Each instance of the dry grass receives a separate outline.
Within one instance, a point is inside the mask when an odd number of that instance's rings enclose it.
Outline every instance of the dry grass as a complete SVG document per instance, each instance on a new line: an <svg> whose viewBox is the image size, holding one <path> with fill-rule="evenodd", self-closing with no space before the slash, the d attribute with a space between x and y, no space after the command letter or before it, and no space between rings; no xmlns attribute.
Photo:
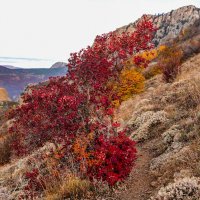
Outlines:
<svg viewBox="0 0 200 200"><path fill-rule="evenodd" d="M200 153L200 141L199 139L194 141L186 147L181 150L177 155L175 153L173 157L172 157L158 169L154 170L156 171L150 171L157 180L156 183L158 184L155 186L159 187L161 185L163 186L173 181L176 175L182 171L186 171L191 175L195 176L200 177L200 163L199 159Z"/></svg>
<svg viewBox="0 0 200 200"><path fill-rule="evenodd" d="M134 98L131 98L125 102L122 102L121 106L120 107L117 111L115 115L115 119L116 121L120 121L122 125L123 126L131 117L133 111L135 107L136 102L139 101L140 98L138 94L138 96Z"/></svg>
<svg viewBox="0 0 200 200"><path fill-rule="evenodd" d="M198 76L199 77L194 77L188 81L187 87L183 88L182 94L180 98L179 99L181 104L184 104L186 109L196 108L199 104L200 106L200 77Z"/></svg>
<svg viewBox="0 0 200 200"><path fill-rule="evenodd" d="M153 171L151 171L151 175L155 178L154 185L154 194L161 187L162 187L174 181L174 179L179 178L183 178L187 176L195 176L199 177L199 155L193 150L191 145L188 146L183 148L180 152L176 154L176 153L171 157L168 158L160 167Z"/></svg>
<svg viewBox="0 0 200 200"><path fill-rule="evenodd" d="M73 175L69 175L66 177L61 177L57 179L54 179L49 182L46 182L45 185L46 187L44 191L45 196L45 200L60 200L68 198L73 199L80 199L84 197L88 192L89 191L91 186L90 182L86 180L82 180L79 178Z"/></svg>
<svg viewBox="0 0 200 200"><path fill-rule="evenodd" d="M150 149L152 156L157 159L158 163L154 170L150 170L152 176L154 180L152 184L154 186L153 193L156 193L160 187L174 181L175 176L182 171L186 171L193 176L200 177L200 163L199 159L200 155L200 84L200 54L198 54L186 61L182 66L182 71L173 83L164 84L161 80L160 74L146 81L146 91L142 94L138 95L133 99L123 103L123 104L119 109L118 118L122 118L126 125L131 118L134 119L138 116L142 116L146 112L152 111L156 112L161 111L165 111L167 114L168 122L163 124L163 130L158 125L154 127L155 128L148 131L157 138ZM170 144L165 144L162 137L162 134L173 126L177 126L179 131L174 136ZM146 142L150 142L153 138L143 141L144 146ZM137 133L142 125L133 132ZM152 164L153 160L149 162ZM183 173L183 179L185 176Z"/></svg>
<svg viewBox="0 0 200 200"><path fill-rule="evenodd" d="M10 145L12 140L10 136L3 136L5 137L1 137L0 140L0 165L2 165L8 163L10 161L11 153L11 147Z"/></svg>
<svg viewBox="0 0 200 200"><path fill-rule="evenodd" d="M12 121L13 120L8 120L7 113L9 110L10 109L16 105L18 104L15 102L1 102L0 100L0 165L2 165L7 163L10 161L11 153L11 144L15 137L14 135L10 135L9 130L8 132L10 125L11 127Z"/></svg>
<svg viewBox="0 0 200 200"><path fill-rule="evenodd" d="M200 75L199 67L200 59L200 54L198 54L193 57L189 58L186 62L182 64L181 71L181 72L177 78L177 80L184 80L191 79L195 77L199 77Z"/></svg>

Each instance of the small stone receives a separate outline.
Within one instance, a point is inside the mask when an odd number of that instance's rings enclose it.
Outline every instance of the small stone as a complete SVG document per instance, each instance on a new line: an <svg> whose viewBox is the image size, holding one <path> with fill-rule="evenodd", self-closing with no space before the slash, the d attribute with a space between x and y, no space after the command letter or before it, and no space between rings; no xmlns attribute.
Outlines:
<svg viewBox="0 0 200 200"><path fill-rule="evenodd" d="M177 132L175 136L174 137L174 142L181 142L183 137L183 134L181 132Z"/></svg>
<svg viewBox="0 0 200 200"><path fill-rule="evenodd" d="M153 187L156 187L157 183L156 181L153 181L153 183L152 181L150 185Z"/></svg>

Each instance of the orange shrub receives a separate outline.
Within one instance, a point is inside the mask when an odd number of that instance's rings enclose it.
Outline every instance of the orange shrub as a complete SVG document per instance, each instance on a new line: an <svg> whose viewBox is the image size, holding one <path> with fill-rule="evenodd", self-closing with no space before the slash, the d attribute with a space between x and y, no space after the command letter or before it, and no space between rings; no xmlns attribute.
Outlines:
<svg viewBox="0 0 200 200"><path fill-rule="evenodd" d="M92 132L86 136L84 135L80 136L77 138L76 139L73 146L73 151L76 157L76 160L78 160L80 164L79 168L82 173L86 173L88 167L90 167L98 162L99 161L93 158L94 150L88 150L92 145L94 139L94 135Z"/></svg>

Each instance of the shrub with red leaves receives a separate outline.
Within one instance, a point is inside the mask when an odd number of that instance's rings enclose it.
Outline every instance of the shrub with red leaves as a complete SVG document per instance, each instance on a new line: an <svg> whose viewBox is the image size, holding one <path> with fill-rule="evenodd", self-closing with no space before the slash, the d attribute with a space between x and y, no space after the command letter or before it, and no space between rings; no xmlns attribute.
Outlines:
<svg viewBox="0 0 200 200"><path fill-rule="evenodd" d="M132 33L123 33L119 35L113 32L96 37L93 45L81 50L80 52L71 54L68 65L68 72L66 76L61 78L52 78L45 84L31 87L29 91L23 97L23 104L11 112L10 117L16 118L10 131L16 133L16 138L13 147L17 155L25 155L38 148L43 146L46 142L53 142L56 146L61 145L65 150L66 161L68 154L72 152L72 146L78 136L93 133L94 137L94 141L97 141L96 145L91 144L91 148L96 152L105 156L105 160L100 164L91 169L90 175L107 181L112 185L116 182L125 178L129 173L135 158L135 152L134 142L124 135L117 134L118 123L113 123L113 108L112 104L113 98L110 98L113 94L112 88L108 87L109 80L118 80L124 61L135 53L141 50L146 50L152 48L151 41L153 36L154 28L151 22L145 18L142 22L138 23L136 27L136 31Z"/></svg>
<svg viewBox="0 0 200 200"><path fill-rule="evenodd" d="M37 194L44 190L45 186L44 182L42 180L39 176L40 174L39 175L39 170L36 168L32 169L32 170L25 173L25 179L28 181L26 186L24 188L24 194L20 196L19 195L19 199L34 199L39 195Z"/></svg>
<svg viewBox="0 0 200 200"><path fill-rule="evenodd" d="M126 178L129 174L134 164L134 162L136 158L136 153L135 142L131 140L122 132L116 136L112 136L108 138L107 139L105 135L101 135L99 138L97 138L94 149L95 149L95 153L94 157L98 162L88 169L88 174L90 178L94 178L99 179L105 181L107 181L111 186L115 184L116 182L121 181Z"/></svg>

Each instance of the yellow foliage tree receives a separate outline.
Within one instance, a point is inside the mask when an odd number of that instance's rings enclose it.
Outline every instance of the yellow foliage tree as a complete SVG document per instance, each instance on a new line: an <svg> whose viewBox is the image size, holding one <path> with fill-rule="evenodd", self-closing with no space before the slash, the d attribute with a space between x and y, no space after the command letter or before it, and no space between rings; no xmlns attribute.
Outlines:
<svg viewBox="0 0 200 200"><path fill-rule="evenodd" d="M113 104L117 107L119 106L121 102L128 99L134 95L135 94L137 94L143 91L144 89L144 83L145 79L143 75L138 71L134 68L130 68L132 69L123 69L120 75L119 80L118 82L113 84L113 90L115 94L119 97L119 101L113 101Z"/></svg>
<svg viewBox="0 0 200 200"><path fill-rule="evenodd" d="M125 62L124 63L123 69L119 76L119 79L113 83L109 83L109 84L113 89L113 94L118 96L118 100L113 100L113 105L118 108L122 101L124 101L128 99L134 95L140 93L144 91L144 84L145 78L143 74L142 73L144 70L145 63L148 63L157 58L166 48L167 47L163 45L151 50L142 52L130 58ZM140 57L144 60L144 64L142 61L141 64L136 67L136 63L134 63L134 60L135 56ZM155 71L155 74L160 72Z"/></svg>
<svg viewBox="0 0 200 200"><path fill-rule="evenodd" d="M166 46L164 45L162 45L157 48L147 51L145 51L138 55L140 56L146 60L149 61L151 61L157 58L161 52L165 50L166 48Z"/></svg>

